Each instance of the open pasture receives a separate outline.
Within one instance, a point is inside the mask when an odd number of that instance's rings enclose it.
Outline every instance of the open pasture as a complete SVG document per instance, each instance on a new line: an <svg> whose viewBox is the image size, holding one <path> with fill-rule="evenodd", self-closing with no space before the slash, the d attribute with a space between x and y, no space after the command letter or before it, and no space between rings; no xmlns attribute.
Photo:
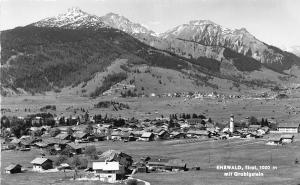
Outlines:
<svg viewBox="0 0 300 185"><path fill-rule="evenodd" d="M273 118L279 122L288 120L295 117L299 117L300 113L300 98L295 97L295 98L276 100L276 99L269 100L261 99L231 99L220 101L216 99L197 99L175 98L166 97L162 98L153 97L149 98L136 98L104 97L100 97L96 99L92 99L85 97L57 95L43 95L41 96L31 96L5 97L1 99L2 108L11 110L11 112L3 112L4 115L24 116L31 113L40 112L40 108L46 105L56 105L56 111L51 110L50 112L58 115L71 116L69 115L76 116L83 113L79 111L81 107L89 111L90 115L99 114L106 115L113 117L120 117L129 118L133 117L143 119L149 118L150 119L163 116L169 116L169 114L180 113L193 113L202 114L208 117L211 117L213 121L221 122L228 121L230 114L234 114L236 120L244 119L245 117L254 116L258 118L264 117L269 119ZM106 101L110 100L127 104L129 105L130 109L126 109L115 111L110 108L94 108L94 105L101 101ZM29 112L24 112L25 108L32 110Z"/></svg>
<svg viewBox="0 0 300 185"><path fill-rule="evenodd" d="M158 142L133 142L109 141L97 142L81 145L95 145L98 150L105 151L110 149L119 150L133 156L134 160L138 160L144 156L149 156L163 158L177 158L182 159L187 162L187 167L200 167L201 171L194 171L180 172L136 174L134 177L148 181L152 184L158 185L179 184L185 185L194 184L288 184L295 184L299 183L300 171L300 165L294 163L296 158L300 159L300 149L299 140L291 144L282 146L267 146L264 139L249 140L241 139L232 139L228 140L212 140L200 142L185 142L176 143L162 141ZM5 151L1 152L2 180L2 184L28 184L28 180L33 184L60 184L92 184L97 183L92 181L88 182L75 182L70 180L75 172L67 172L65 175L63 172L51 173L35 173L28 171L25 173L10 175L4 174L4 168L11 163L19 163L28 170L31 166L30 161L41 152L34 149L28 152L14 151ZM229 170L217 170L216 165L239 165L243 166L247 165L264 166L276 166L277 170L258 170L264 174L264 177L224 177L224 173ZM258 171L244 170L246 172L256 172Z"/></svg>

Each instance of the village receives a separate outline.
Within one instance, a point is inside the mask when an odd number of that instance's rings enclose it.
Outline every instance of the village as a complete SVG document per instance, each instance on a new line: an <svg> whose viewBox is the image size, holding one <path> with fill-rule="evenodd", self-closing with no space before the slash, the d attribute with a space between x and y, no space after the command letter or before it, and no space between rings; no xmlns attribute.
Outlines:
<svg viewBox="0 0 300 185"><path fill-rule="evenodd" d="M249 116L242 120L235 120L234 114L228 115L228 121L224 124L220 124L208 117L201 114L191 113L177 113L144 120L134 118L128 119L120 118L113 118L99 114L92 115L82 108L78 110L82 115L75 117L60 117L47 113L30 114L26 117L13 117L3 115L1 119L1 152L8 151L16 151L26 153L33 151L36 155L23 167L17 160L4 167L5 173L10 174L34 172L39 173L64 172L71 171L70 181L75 180L98 181L110 183L121 183L130 184L147 183L142 180L133 178L135 174L168 173L174 173L182 171L201 171L202 165L190 165L185 158L169 158L165 156L158 156L144 155L132 156L121 149L127 145L142 145L147 143L181 145L196 144L200 146L202 143L231 141L232 143L239 142L243 144L249 142L260 142L267 146L282 146L292 144L300 131L300 122L287 123L283 122L277 123L268 117L260 120L253 116ZM127 105L111 101L98 103L94 106L113 106L113 109L126 109ZM118 144L120 150L109 149L105 151L98 147L99 143L108 147ZM41 108L41 110L56 109L52 104ZM293 161L298 165L298 160L296 156Z"/></svg>

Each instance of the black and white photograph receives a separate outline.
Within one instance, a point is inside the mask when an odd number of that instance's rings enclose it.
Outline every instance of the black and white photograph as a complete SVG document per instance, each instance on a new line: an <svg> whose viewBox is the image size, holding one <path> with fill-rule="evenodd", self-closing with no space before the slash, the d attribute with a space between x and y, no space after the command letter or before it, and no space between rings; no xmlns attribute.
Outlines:
<svg viewBox="0 0 300 185"><path fill-rule="evenodd" d="M288 185L300 185L300 0L0 0L0 87L1 127L0 132L1 162L0 185L6 185Z"/></svg>

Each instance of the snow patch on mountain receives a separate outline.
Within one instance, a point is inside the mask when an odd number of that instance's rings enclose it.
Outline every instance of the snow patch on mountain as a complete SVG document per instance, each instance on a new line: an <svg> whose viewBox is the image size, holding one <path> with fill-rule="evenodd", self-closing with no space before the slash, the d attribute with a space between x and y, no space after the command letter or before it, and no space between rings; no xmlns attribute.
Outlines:
<svg viewBox="0 0 300 185"><path fill-rule="evenodd" d="M100 18L104 21L103 22L112 27L123 31L127 33L132 35L139 34L144 34L149 35L156 36L156 33L153 31L148 29L140 24L132 22L128 19L123 16L113 13L109 13L104 16L103 16Z"/></svg>
<svg viewBox="0 0 300 185"><path fill-rule="evenodd" d="M69 8L67 12L54 17L47 18L33 24L34 26L41 27L55 27L71 29L84 28L98 28L109 27L104 23L103 23L101 18L95 15L92 15L85 12L80 9L75 7L76 8Z"/></svg>

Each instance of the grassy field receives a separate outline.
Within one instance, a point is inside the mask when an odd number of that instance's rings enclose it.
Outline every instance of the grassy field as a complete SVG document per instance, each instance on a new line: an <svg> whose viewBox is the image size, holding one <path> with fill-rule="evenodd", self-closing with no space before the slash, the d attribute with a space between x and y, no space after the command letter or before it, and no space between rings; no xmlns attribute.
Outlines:
<svg viewBox="0 0 300 185"><path fill-rule="evenodd" d="M186 161L188 167L198 166L202 169L198 171L159 173L136 174L134 177L144 180L156 185L186 185L203 184L207 185L218 184L281 184L289 185L300 183L300 164L294 164L296 158L300 159L300 136L297 136L297 141L289 145L281 146L267 146L264 139L254 140L249 140L233 139L225 141L217 140L205 141L201 142L177 144L176 142L127 142L129 143L106 141L102 142L90 143L96 146L98 150L103 151L110 149L120 150L132 156L136 161L144 156L148 156L166 158L179 158ZM36 173L28 171L26 173L11 175L4 174L4 167L8 165L12 162L19 163L24 167L30 169L30 161L39 153L38 149L27 152L16 151L5 151L1 152L2 178L2 184L9 184L13 185L22 184L50 184L96 184L96 182L75 182L70 180L75 172L69 172L65 174L63 172L53 173ZM247 165L266 166L276 166L278 170L257 170L265 174L263 177L225 177L223 173L231 170L217 170L216 165L239 165L243 166ZM243 170L246 172L258 172L251 170Z"/></svg>
<svg viewBox="0 0 300 185"><path fill-rule="evenodd" d="M232 99L221 102L214 99L206 99L202 100L198 99L172 98L131 98L109 97L102 97L95 99L90 99L85 97L56 95L48 95L46 96L30 96L8 97L2 98L1 103L2 108L7 108L11 109L11 112L5 112L4 115L11 115L24 116L29 113L24 111L25 108L30 108L32 113L39 112L40 108L46 105L56 105L57 109L56 111L50 111L58 115L63 115L67 116L72 115L76 116L80 113L78 109L83 108L89 111L90 115L99 114L107 114L112 117L121 117L129 118L133 117L138 118L154 118L162 116L160 115L168 116L175 113L192 113L203 114L215 121L219 122L228 121L230 114L234 114L236 119L239 120L249 116L255 116L259 119L263 117L268 119L273 118L279 122L282 121L286 121L300 115L300 97L278 100L268 100L246 99ZM97 109L93 106L100 101L104 101L106 100L111 100L128 104L130 109L115 111L111 109Z"/></svg>

